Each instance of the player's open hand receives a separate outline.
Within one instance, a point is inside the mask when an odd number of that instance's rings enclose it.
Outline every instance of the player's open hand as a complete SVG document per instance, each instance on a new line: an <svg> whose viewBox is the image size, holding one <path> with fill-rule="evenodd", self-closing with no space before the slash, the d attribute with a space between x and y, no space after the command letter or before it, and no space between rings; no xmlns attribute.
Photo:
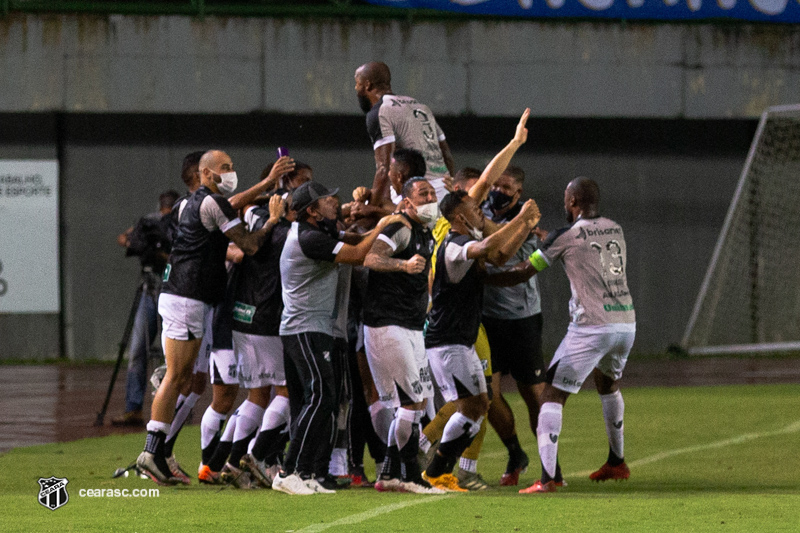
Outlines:
<svg viewBox="0 0 800 533"><path fill-rule="evenodd" d="M277 180L281 176L294 170L295 166L295 160L287 156L283 156L276 161L272 168L268 177L268 179L273 180Z"/></svg>
<svg viewBox="0 0 800 533"><path fill-rule="evenodd" d="M423 272L425 268L427 261L422 255L416 254L411 258L406 261L404 267L405 272L409 274L417 274Z"/></svg>
<svg viewBox="0 0 800 533"><path fill-rule="evenodd" d="M530 108L526 108L521 117L516 129L514 140L520 144L524 144L527 140L528 134L528 130L526 126L530 113Z"/></svg>

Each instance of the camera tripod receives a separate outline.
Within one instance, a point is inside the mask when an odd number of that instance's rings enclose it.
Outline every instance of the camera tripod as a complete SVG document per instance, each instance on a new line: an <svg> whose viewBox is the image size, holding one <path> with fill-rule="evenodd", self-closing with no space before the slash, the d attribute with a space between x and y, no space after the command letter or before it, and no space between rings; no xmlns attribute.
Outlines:
<svg viewBox="0 0 800 533"><path fill-rule="evenodd" d="M157 288L158 283L157 276L150 267L145 267L142 271L140 284L137 288L125 328L119 346L117 358L109 384L106 396L100 412L98 414L94 424L96 426L102 426L112 394L118 374L125 352L129 345L134 324L141 302L142 296L153 298L157 304L157 295L153 293ZM147 361L153 356L153 349L150 340L150 334L148 321L146 321L144 327L144 332L147 350Z"/></svg>

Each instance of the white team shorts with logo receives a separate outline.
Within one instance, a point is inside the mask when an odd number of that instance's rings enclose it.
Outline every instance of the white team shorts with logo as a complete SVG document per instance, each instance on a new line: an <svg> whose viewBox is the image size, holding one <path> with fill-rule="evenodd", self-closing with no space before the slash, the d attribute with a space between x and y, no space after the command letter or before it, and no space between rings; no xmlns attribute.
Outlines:
<svg viewBox="0 0 800 533"><path fill-rule="evenodd" d="M483 366L473 346L466 346L453 344L428 348L427 353L434 376L444 399L448 402L461 398L476 396L482 393L486 393L487 389ZM461 384L458 388L456 384L456 380Z"/></svg>
<svg viewBox="0 0 800 533"><path fill-rule="evenodd" d="M422 331L411 330L399 326L391 325L380 327L364 326L364 341L367 358L380 401L387 408L400 407L404 400L416 404L427 398L432 398L434 393ZM401 394L406 397L401 399Z"/></svg>
<svg viewBox="0 0 800 533"><path fill-rule="evenodd" d="M249 389L258 388L275 385L286 386L284 367L283 345L279 336L264 336L232 331L234 350L238 359L239 383L242 387Z"/></svg>
<svg viewBox="0 0 800 533"><path fill-rule="evenodd" d="M213 339L212 328L213 322L214 310L214 306L210 306L204 320L205 332L195 364L193 369L193 373L209 373L209 365L210 355L213 344Z"/></svg>
<svg viewBox="0 0 800 533"><path fill-rule="evenodd" d="M227 385L239 385L239 381L240 367L238 359L233 349L215 349L211 348L209 359L210 375L210 381L212 384Z"/></svg>
<svg viewBox="0 0 800 533"><path fill-rule="evenodd" d="M177 340L189 340L203 337L204 331L204 321L206 314L211 306L201 301L171 294L161 293L158 302L158 311L162 319L162 337Z"/></svg>
<svg viewBox="0 0 800 533"><path fill-rule="evenodd" d="M577 326L570 324L566 335L560 344L550 364L550 370L557 365L552 381L554 387L572 394L576 394L595 367L605 375L615 380L620 379L635 338L635 323L630 324L610 324L602 326Z"/></svg>

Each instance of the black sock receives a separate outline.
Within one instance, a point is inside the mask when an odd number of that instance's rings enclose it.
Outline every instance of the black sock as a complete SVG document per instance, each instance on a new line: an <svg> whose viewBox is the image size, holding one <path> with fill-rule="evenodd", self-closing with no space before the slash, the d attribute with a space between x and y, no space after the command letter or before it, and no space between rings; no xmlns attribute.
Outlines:
<svg viewBox="0 0 800 533"><path fill-rule="evenodd" d="M274 443L274 446L269 449L265 457L264 461L266 465L283 464L287 444L289 443L290 435L288 428L279 434L277 439Z"/></svg>
<svg viewBox="0 0 800 533"><path fill-rule="evenodd" d="M396 445L387 447L387 452L380 475L380 479L393 479L401 477L401 463L399 451Z"/></svg>
<svg viewBox="0 0 800 533"><path fill-rule="evenodd" d="M154 458L153 459L156 465L163 475L170 477L172 476L171 471L166 462L166 457L164 454L164 442L166 438L166 433L159 431L148 431L144 451L153 454Z"/></svg>
<svg viewBox="0 0 800 533"><path fill-rule="evenodd" d="M518 436L515 434L510 437L506 439L502 439L503 443L507 449L510 457L512 456L516 457L523 451L520 444L518 440Z"/></svg>
<svg viewBox="0 0 800 533"><path fill-rule="evenodd" d="M201 460L204 465L208 465L212 459L216 450L219 445L221 436L221 431L218 431L213 438L207 447L202 449L201 454Z"/></svg>
<svg viewBox="0 0 800 533"><path fill-rule="evenodd" d="M408 441L404 447L399 450L399 456L405 468L405 473L403 477L404 481L416 481L421 479L421 472L417 457L419 449L419 424L414 424L412 428L412 433Z"/></svg>
<svg viewBox="0 0 800 533"><path fill-rule="evenodd" d="M617 466L623 463L624 462L624 458L619 457L610 449L609 448L609 453L607 461L610 466Z"/></svg>
<svg viewBox="0 0 800 533"><path fill-rule="evenodd" d="M241 440L233 442L228 461L230 464L238 468L242 457L247 453L247 449L251 440L255 437L256 431L253 432Z"/></svg>
<svg viewBox="0 0 800 533"><path fill-rule="evenodd" d="M260 431L257 436L251 453L256 460L263 462L270 453L270 450L276 448L278 443L281 439L280 433L286 428L286 424L281 425L281 426L271 429Z"/></svg>
<svg viewBox="0 0 800 533"><path fill-rule="evenodd" d="M217 472L221 471L225 463L226 463L232 447L232 442L228 441L221 441L217 447L213 455L207 464L212 471Z"/></svg>

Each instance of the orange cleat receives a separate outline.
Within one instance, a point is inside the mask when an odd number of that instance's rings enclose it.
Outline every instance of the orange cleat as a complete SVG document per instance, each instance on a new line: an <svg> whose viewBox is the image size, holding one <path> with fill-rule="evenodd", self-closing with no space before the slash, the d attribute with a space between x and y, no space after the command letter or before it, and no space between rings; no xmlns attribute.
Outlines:
<svg viewBox="0 0 800 533"><path fill-rule="evenodd" d="M628 466L624 462L616 466L611 466L607 461L600 469L589 475L590 480L598 482L609 480L627 480L631 474Z"/></svg>
<svg viewBox="0 0 800 533"><path fill-rule="evenodd" d="M556 482L552 480L542 484L541 480L537 480L534 484L527 488L519 490L520 494L548 493L553 493L557 491L557 486Z"/></svg>

